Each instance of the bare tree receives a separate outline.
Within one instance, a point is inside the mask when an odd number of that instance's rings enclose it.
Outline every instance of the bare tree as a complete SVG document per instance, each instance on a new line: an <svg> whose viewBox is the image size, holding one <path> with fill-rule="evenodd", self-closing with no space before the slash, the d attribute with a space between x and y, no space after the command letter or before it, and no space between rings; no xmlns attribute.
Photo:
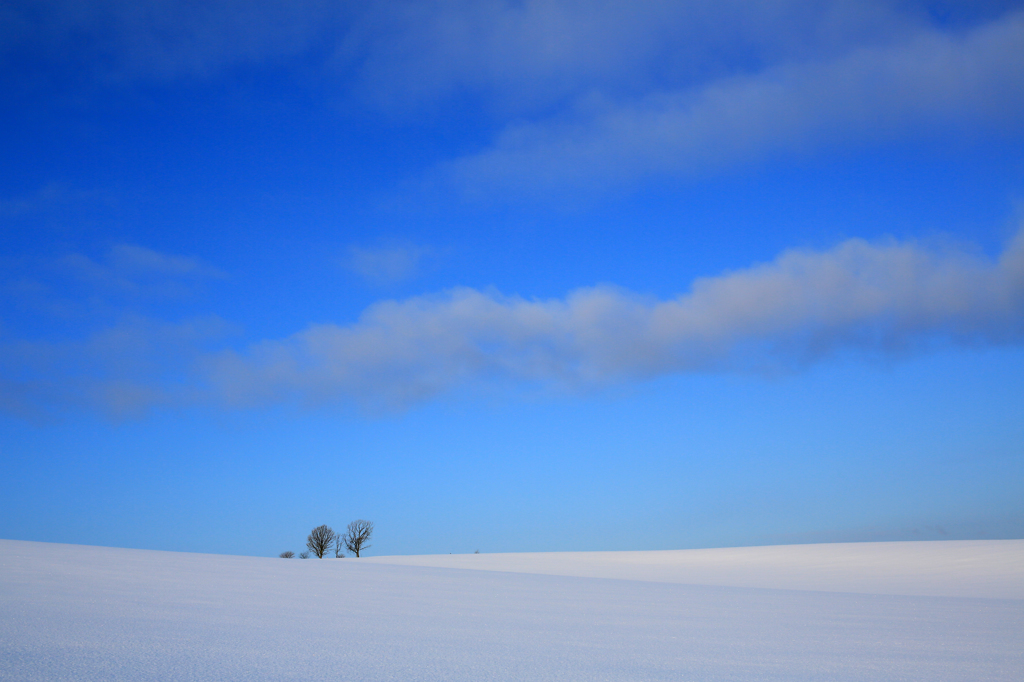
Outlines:
<svg viewBox="0 0 1024 682"><path fill-rule="evenodd" d="M334 550L335 554L335 558L342 558L345 556L344 551L345 547L343 534L337 534L335 538Z"/></svg>
<svg viewBox="0 0 1024 682"><path fill-rule="evenodd" d="M334 542L336 535L334 531L327 525L320 525L312 530L307 539L307 546L317 557L322 559L325 552L327 552Z"/></svg>
<svg viewBox="0 0 1024 682"><path fill-rule="evenodd" d="M281 558L287 558L289 559L295 557L294 552L290 551L284 551L286 552L282 552L279 556Z"/></svg>
<svg viewBox="0 0 1024 682"><path fill-rule="evenodd" d="M346 548L358 558L361 551L370 548L368 542L372 535L374 527L372 522L364 520L357 520L348 524L346 533L342 536L342 540Z"/></svg>
<svg viewBox="0 0 1024 682"><path fill-rule="evenodd" d="M299 553L299 558L302 559L307 559L310 557L310 553L307 551Z"/></svg>

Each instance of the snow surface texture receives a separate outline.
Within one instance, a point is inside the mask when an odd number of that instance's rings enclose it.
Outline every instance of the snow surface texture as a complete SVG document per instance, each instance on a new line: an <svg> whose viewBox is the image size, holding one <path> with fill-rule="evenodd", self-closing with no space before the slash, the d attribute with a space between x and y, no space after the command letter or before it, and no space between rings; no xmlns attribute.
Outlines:
<svg viewBox="0 0 1024 682"><path fill-rule="evenodd" d="M580 552L374 557L365 561L398 565L442 567L584 577L593 577L673 583L900 595L978 597L1024 599L1024 540L987 541L961 541L847 543L657 551Z"/></svg>
<svg viewBox="0 0 1024 682"><path fill-rule="evenodd" d="M403 557L304 561L0 541L0 679L5 680L669 680L878 680L1024 680L1024 541L880 543L651 552Z"/></svg>

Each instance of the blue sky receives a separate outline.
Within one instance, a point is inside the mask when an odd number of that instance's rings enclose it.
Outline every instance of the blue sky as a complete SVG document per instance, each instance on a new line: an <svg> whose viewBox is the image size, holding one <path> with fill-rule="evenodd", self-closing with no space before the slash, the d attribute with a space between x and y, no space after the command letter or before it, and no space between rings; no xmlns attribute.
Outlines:
<svg viewBox="0 0 1024 682"><path fill-rule="evenodd" d="M668 2L209 2L8 2L0 12L0 225L0 538L262 555L301 549L310 527L368 517L378 525L372 553L657 549L799 542L1024 537L1024 2Z"/></svg>

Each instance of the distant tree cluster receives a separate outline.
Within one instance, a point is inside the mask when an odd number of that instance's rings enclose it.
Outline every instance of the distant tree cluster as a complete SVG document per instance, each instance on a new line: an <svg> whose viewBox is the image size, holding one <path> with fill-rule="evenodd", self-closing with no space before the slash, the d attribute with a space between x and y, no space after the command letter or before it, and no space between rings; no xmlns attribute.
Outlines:
<svg viewBox="0 0 1024 682"><path fill-rule="evenodd" d="M359 519L348 524L345 533L337 533L327 525L320 525L313 529L308 536L306 546L309 551L305 551L299 554L300 559L306 559L313 555L321 559L333 548L335 558L343 558L346 550L352 553L358 558L361 552L370 548L369 541L373 535L374 525L371 521ZM292 558L296 555L289 550L279 554L280 558Z"/></svg>

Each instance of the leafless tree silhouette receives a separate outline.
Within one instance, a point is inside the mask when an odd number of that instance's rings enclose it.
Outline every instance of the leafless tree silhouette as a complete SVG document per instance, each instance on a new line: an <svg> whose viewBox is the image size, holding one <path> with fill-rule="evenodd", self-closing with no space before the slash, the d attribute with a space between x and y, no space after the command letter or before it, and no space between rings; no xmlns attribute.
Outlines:
<svg viewBox="0 0 1024 682"><path fill-rule="evenodd" d="M281 558L292 558L295 556L293 551L286 551L281 553L279 556Z"/></svg>
<svg viewBox="0 0 1024 682"><path fill-rule="evenodd" d="M346 548L353 553L358 559L361 551L370 548L368 542L372 535L374 527L372 522L364 520L357 520L348 524L346 533L342 535L342 540Z"/></svg>
<svg viewBox="0 0 1024 682"><path fill-rule="evenodd" d="M344 540L344 535L340 533L336 535L335 540L334 546L335 558L342 558L345 556L344 551L345 547Z"/></svg>
<svg viewBox="0 0 1024 682"><path fill-rule="evenodd" d="M299 553L299 558L302 559L307 559L310 557L310 553L307 551Z"/></svg>
<svg viewBox="0 0 1024 682"><path fill-rule="evenodd" d="M307 539L307 546L309 550L319 558L323 558L324 553L328 551L335 539L336 535L334 531L327 525L320 525L312 530Z"/></svg>

